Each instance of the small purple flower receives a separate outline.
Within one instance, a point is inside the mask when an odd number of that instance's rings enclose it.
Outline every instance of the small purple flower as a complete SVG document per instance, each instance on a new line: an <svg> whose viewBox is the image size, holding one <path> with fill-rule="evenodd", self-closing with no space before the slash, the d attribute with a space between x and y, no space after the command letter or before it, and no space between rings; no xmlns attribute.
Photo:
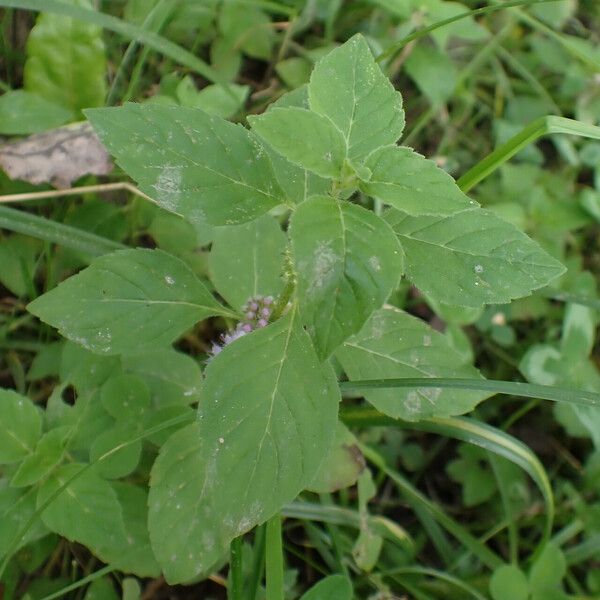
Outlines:
<svg viewBox="0 0 600 600"><path fill-rule="evenodd" d="M213 343L209 353L211 358L217 355L227 345L249 333L257 329L266 327L269 323L272 312L272 305L274 302L273 296L256 296L249 299L242 308L243 318L234 329L220 336L220 343Z"/></svg>

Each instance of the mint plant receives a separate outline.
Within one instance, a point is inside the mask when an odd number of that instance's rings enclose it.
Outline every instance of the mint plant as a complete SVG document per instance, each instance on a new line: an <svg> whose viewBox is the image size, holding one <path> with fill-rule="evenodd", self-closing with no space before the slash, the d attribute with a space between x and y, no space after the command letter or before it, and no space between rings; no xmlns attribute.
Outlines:
<svg viewBox="0 0 600 600"><path fill-rule="evenodd" d="M28 400L8 391L2 410L13 411L0 427L20 427L0 441L0 462L10 464L30 513L42 506L42 532L29 531L29 538L50 530L87 545L99 558L140 576L162 571L170 584L200 579L224 562L231 542L265 521L322 477L321 469L335 447L341 393L335 368L351 381L392 378L481 376L441 334L388 301L404 276L435 304L468 307L509 302L547 284L564 271L562 265L513 225L481 207L462 192L448 174L409 148L397 145L405 123L401 96L379 69L364 38L358 34L317 62L308 85L282 96L263 114L248 118L251 129L190 107L134 104L84 111L99 136L125 172L159 205L199 227L214 227L209 281L202 281L184 261L163 251L142 248L122 250L96 258L90 266L30 303L29 310L69 339L62 358L63 386L74 385L79 396L74 407L65 404L58 391L49 402L43 429L40 415ZM366 391L365 398L385 415L410 421L468 413L486 396L482 393L430 387ZM170 345L199 321L222 318L222 333L201 377ZM157 453L150 472L146 531L146 490L121 479L140 468L140 455ZM174 419L173 427L143 439L142 429ZM37 462L32 459L42 444L54 449ZM26 448L10 445L13 437L27 441ZM47 505L62 485L68 491ZM198 402L195 418L190 405Z"/></svg>

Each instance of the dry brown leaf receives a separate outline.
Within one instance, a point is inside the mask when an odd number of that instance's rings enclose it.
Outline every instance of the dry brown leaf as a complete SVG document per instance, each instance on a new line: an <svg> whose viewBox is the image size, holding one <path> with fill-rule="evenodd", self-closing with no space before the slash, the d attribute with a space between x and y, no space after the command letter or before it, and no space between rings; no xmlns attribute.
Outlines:
<svg viewBox="0 0 600 600"><path fill-rule="evenodd" d="M113 168L112 161L89 124L85 122L55 129L0 146L0 166L11 179L20 179L34 184L49 183L59 189L69 188L74 181L87 174L107 175Z"/></svg>

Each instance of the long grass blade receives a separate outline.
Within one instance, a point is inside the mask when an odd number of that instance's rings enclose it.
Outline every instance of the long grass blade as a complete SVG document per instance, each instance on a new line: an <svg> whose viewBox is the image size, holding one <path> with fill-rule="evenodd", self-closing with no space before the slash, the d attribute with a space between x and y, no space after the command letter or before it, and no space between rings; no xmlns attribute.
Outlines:
<svg viewBox="0 0 600 600"><path fill-rule="evenodd" d="M479 379L443 378L404 378L400 379L386 379L360 380L340 383L341 392L346 395L361 393L367 390L398 388L431 388L473 390L491 393L542 399L594 407L600 407L600 394L594 392L519 382Z"/></svg>
<svg viewBox="0 0 600 600"><path fill-rule="evenodd" d="M284 517L321 522L340 526L351 527L355 529L360 529L364 518L357 511L336 506L328 506L307 502L298 501L285 505L280 512ZM388 541L398 546L411 555L414 554L414 543L409 534L393 521L382 516L369 515L366 520L370 529Z"/></svg>
<svg viewBox="0 0 600 600"><path fill-rule="evenodd" d="M388 476L396 485L400 491L412 506L419 506L426 510L450 533L484 564L489 568L493 570L503 563L502 559L494 552L471 534L459 523L449 516L437 505L428 499L405 478L397 472L387 466L384 459L373 449L360 443L360 449L368 460Z"/></svg>
<svg viewBox="0 0 600 600"><path fill-rule="evenodd" d="M5 206L0 206L0 228L27 235L95 256L100 256L126 247L122 244L80 229L66 225L23 211Z"/></svg>
<svg viewBox="0 0 600 600"><path fill-rule="evenodd" d="M545 525L539 547L543 547L551 533L555 512L554 500L550 481L542 464L534 453L524 444L512 436L496 428L471 418L463 417L438 417L426 419L416 422L408 422L390 418L367 406L344 408L341 413L342 420L349 426L394 426L406 429L414 429L434 433L476 445L495 454L503 457L520 467L532 478L542 495L545 505Z"/></svg>
<svg viewBox="0 0 600 600"><path fill-rule="evenodd" d="M504 144L499 147L463 175L457 182L458 186L466 193L483 179L487 177L518 152L544 135L555 134L570 134L592 139L600 139L600 127L586 124L575 120L557 116L545 116L535 120Z"/></svg>

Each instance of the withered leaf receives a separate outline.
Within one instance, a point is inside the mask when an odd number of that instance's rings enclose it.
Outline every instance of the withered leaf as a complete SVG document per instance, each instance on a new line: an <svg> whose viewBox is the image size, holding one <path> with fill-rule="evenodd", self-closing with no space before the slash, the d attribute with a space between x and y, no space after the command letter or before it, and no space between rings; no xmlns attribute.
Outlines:
<svg viewBox="0 0 600 600"><path fill-rule="evenodd" d="M49 183L59 189L69 188L74 181L87 174L106 175L112 170L113 166L111 159L91 127L86 121L51 130L0 146L0 166L11 179L20 179L34 184Z"/></svg>

